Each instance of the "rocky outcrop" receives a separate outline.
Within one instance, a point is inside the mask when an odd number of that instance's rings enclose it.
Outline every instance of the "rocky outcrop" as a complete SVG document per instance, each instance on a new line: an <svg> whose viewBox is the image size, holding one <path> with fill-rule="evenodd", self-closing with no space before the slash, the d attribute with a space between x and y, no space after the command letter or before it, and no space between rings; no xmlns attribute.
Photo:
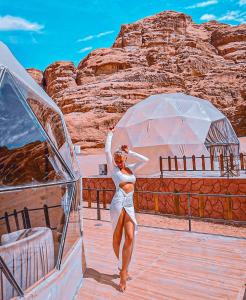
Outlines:
<svg viewBox="0 0 246 300"><path fill-rule="evenodd" d="M246 135L246 56L246 25L232 26L212 21L199 25L194 23L190 17L184 14L171 11L166 11L131 24L123 25L112 47L108 49L98 49L92 52L80 62L77 68L70 62L57 62L50 65L44 72L44 80L46 90L61 108L65 116L73 141L85 148L100 148L104 146L105 133L108 126L117 122L125 111L131 106L152 94L174 92L182 92L209 100L228 117L239 136Z"/></svg>
<svg viewBox="0 0 246 300"><path fill-rule="evenodd" d="M35 80L41 87L44 87L43 74L44 73L40 70L34 68L31 68L27 69L27 71Z"/></svg>

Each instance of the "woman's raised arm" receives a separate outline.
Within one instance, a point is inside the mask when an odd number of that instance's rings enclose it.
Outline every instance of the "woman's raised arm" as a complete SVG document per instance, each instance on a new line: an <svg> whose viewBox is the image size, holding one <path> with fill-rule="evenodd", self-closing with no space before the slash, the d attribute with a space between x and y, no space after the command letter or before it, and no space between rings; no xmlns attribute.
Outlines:
<svg viewBox="0 0 246 300"><path fill-rule="evenodd" d="M136 152L129 150L128 153L128 155L136 158L139 160L138 162L130 164L128 166L131 170L135 171L140 168L144 166L149 160L149 158Z"/></svg>
<svg viewBox="0 0 246 300"><path fill-rule="evenodd" d="M113 160L111 152L111 148L113 133L112 131L113 130L109 131L106 139L105 146L106 161L107 161L108 168L112 171L113 167Z"/></svg>

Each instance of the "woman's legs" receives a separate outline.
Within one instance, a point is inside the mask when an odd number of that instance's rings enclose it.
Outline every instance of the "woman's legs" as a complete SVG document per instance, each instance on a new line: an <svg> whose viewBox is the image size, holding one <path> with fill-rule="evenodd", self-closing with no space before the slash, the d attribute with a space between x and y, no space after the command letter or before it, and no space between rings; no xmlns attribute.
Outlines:
<svg viewBox="0 0 246 300"><path fill-rule="evenodd" d="M125 214L124 221L125 237L125 241L123 249L122 258L122 269L123 271L127 271L129 263L130 263L133 246L134 233L135 225L132 220L126 212Z"/></svg>
<svg viewBox="0 0 246 300"><path fill-rule="evenodd" d="M120 287L121 291L124 291L126 287L127 274L127 270L130 262L133 248L133 244L134 234L135 225L132 220L127 213L125 213L124 220L125 240L124 247L123 245L122 260L122 269L120 273L121 280L120 281Z"/></svg>
<svg viewBox="0 0 246 300"><path fill-rule="evenodd" d="M113 236L113 246L114 252L117 258L119 259L119 253L120 245L122 237L123 230L124 226L124 220L125 214L126 214L124 209L123 208L119 217L118 220Z"/></svg>

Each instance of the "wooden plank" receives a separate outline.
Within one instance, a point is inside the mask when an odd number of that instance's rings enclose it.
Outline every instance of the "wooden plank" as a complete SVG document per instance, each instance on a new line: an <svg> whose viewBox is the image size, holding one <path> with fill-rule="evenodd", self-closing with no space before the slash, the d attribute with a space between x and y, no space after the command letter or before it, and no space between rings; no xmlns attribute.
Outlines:
<svg viewBox="0 0 246 300"><path fill-rule="evenodd" d="M91 208L92 199L91 195L91 191L89 188L88 193L88 207Z"/></svg>
<svg viewBox="0 0 246 300"><path fill-rule="evenodd" d="M154 197L155 211L155 212L159 212L159 203L158 194L154 194L154 196L152 197Z"/></svg>
<svg viewBox="0 0 246 300"><path fill-rule="evenodd" d="M103 190L103 207L105 210L107 206L106 195L106 190Z"/></svg>
<svg viewBox="0 0 246 300"><path fill-rule="evenodd" d="M245 282L246 270L246 239L240 239L170 230L139 227L138 237L136 241L133 259L131 263L131 275L133 279L127 282L127 289L124 294L118 292L117 287L120 280L116 271L117 264L112 247L112 229L110 223L90 220L84 220L84 237L87 271L84 275L84 283L77 296L77 300L90 299L158 299L175 299L190 300L201 299L206 300L229 299L237 299Z"/></svg>

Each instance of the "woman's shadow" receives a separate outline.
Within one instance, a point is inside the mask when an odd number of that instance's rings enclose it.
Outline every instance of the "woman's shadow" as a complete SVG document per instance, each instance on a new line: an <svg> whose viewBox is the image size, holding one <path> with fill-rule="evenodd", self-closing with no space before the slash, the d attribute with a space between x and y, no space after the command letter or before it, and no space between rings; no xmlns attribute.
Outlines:
<svg viewBox="0 0 246 300"><path fill-rule="evenodd" d="M101 273L96 270L91 268L87 268L85 272L83 277L86 278L91 278L95 280L99 283L103 284L108 285L116 289L116 290L120 290L119 289L118 285L114 282L113 283L113 279L115 279L119 278L119 276L118 274L108 275L110 274Z"/></svg>

